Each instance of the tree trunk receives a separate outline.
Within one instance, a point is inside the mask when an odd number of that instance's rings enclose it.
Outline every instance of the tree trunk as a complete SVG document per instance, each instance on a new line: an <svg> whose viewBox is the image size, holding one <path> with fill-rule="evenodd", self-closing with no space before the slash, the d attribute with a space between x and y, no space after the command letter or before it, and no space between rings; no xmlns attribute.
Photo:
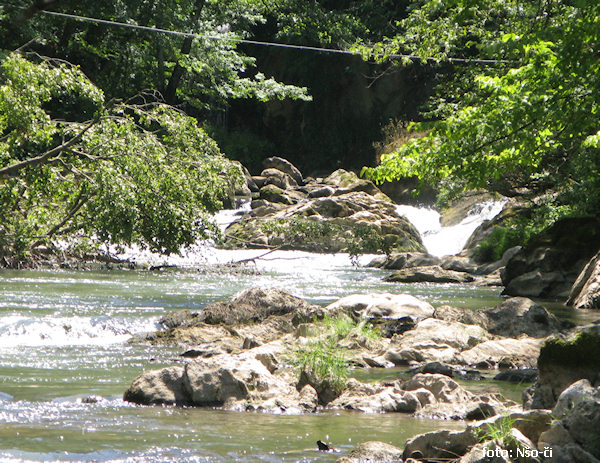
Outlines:
<svg viewBox="0 0 600 463"><path fill-rule="evenodd" d="M164 94L165 99L168 104L174 104L176 101L176 92L178 87L185 72L185 68L178 63L176 63L170 78ZM189 55L191 51L193 39L192 37L186 37L183 42L180 52L183 55ZM196 4L196 8L193 14L193 22L197 24L206 0L197 0Z"/></svg>

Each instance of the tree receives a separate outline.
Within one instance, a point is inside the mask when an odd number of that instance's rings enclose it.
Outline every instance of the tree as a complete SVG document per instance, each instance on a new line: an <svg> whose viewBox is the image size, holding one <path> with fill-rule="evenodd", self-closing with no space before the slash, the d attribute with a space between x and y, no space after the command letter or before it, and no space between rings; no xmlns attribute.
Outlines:
<svg viewBox="0 0 600 463"><path fill-rule="evenodd" d="M16 32L10 26L24 15L20 1L8 0L4 10L6 26L0 32L4 48L12 50L33 39L32 49L44 55L60 58L79 65L109 97L125 98L146 88L160 91L169 104L185 104L199 114L224 108L231 98L256 98L263 101L273 98L296 98L309 99L306 89L282 84L254 69L255 59L237 51L238 39L246 37L250 28L264 20L262 13L265 7L261 0L161 0L150 2L143 0L123 0L112 2L81 2L74 0L59 0L54 8L61 12L123 23L196 35L184 37L38 14Z"/></svg>
<svg viewBox="0 0 600 463"><path fill-rule="evenodd" d="M485 187L506 192L525 187L533 191L553 189L556 203L575 213L600 214L600 124L598 120L600 85L600 26L600 5L592 0L530 2L495 0L455 0L448 2L429 0L416 8L400 23L401 33L380 43L372 49L362 48L368 56L383 58L393 53L410 53L423 57L433 57L441 63L451 58L495 58L496 62L484 64L455 63L452 71L461 77L451 82L447 80L440 86L431 121L413 126L416 130L427 132L426 136L412 138L395 152L385 156L378 167L364 169L366 175L379 182L414 175L425 181L460 189Z"/></svg>
<svg viewBox="0 0 600 463"><path fill-rule="evenodd" d="M240 176L239 168L224 158L215 143L197 125L196 120L171 107L158 102L152 95L143 94L126 101L106 100L104 94L76 67L63 62L38 59L34 62L14 53L2 59L0 70L0 255L4 265L17 265L42 245L51 246L54 239L75 235L114 243L136 243L162 253L178 252L181 247L211 234L209 214L219 209L228 189Z"/></svg>

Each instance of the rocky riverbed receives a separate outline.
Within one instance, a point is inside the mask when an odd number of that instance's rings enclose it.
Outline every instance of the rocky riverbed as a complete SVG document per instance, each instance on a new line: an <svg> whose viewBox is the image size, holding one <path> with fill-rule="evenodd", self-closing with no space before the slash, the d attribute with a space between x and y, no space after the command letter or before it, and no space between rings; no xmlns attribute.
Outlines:
<svg viewBox="0 0 600 463"><path fill-rule="evenodd" d="M282 414L299 414L338 409L372 413L405 413L413 416L466 421L471 424L466 432L440 432L416 437L407 443L402 458L430 462L452 452L461 461L477 461L490 445L509 451L514 439L503 436L479 443L480 439L496 430L500 419L510 420L507 432L522 445L537 449L539 445L560 448L563 461L570 455L588 455L597 459L591 438L582 443L578 440L581 429L569 427L572 421L599 420L600 401L598 356L589 358L583 354L598 343L598 324L573 332L573 326L557 319L542 306L526 298L511 298L497 306L475 311L447 306L435 307L408 294L360 294L344 297L324 307L315 305L280 290L255 288L243 292L230 300L210 304L200 312L176 312L161 320L163 330L134 337L134 343L164 343L180 346L182 353L181 361L170 367L142 372L125 392L124 399L135 403L213 407L242 412L255 411ZM322 372L312 363L299 364L295 359L299 351L309 352L328 336L335 336L336 350L352 368L411 367L411 377L375 382L363 382ZM525 407L496 394L476 394L456 381L462 378L477 378L477 369L498 369L531 372L539 364L539 382L527 391ZM561 401L562 390L577 382L578 397L589 397L581 407L593 414L576 418L563 412L558 424L552 421L551 408ZM344 461L400 461L389 456L399 452L367 444L350 453ZM346 319L354 326L343 337L323 321ZM577 367L560 376L566 364L560 349L572 349ZM377 337L355 327L376 328ZM572 336L560 342L548 336L566 336ZM583 336L586 348L571 347L581 342Z"/></svg>

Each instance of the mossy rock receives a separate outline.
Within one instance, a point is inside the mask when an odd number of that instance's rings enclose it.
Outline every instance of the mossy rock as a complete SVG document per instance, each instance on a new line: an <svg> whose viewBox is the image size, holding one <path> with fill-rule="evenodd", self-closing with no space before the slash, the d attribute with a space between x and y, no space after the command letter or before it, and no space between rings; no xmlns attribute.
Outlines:
<svg viewBox="0 0 600 463"><path fill-rule="evenodd" d="M549 369L559 366L572 368L575 367L590 367L600 374L600 334L592 332L580 331L572 338L566 339L558 337L551 338L545 342L541 349L538 361L538 367L543 369L547 368Z"/></svg>
<svg viewBox="0 0 600 463"><path fill-rule="evenodd" d="M563 390L573 383L582 379L588 379L593 387L600 386L600 325L590 325L580 329L568 338L560 337L554 337L547 340L542 347L538 360L539 379L531 391L532 395L527 399L529 408L552 408Z"/></svg>

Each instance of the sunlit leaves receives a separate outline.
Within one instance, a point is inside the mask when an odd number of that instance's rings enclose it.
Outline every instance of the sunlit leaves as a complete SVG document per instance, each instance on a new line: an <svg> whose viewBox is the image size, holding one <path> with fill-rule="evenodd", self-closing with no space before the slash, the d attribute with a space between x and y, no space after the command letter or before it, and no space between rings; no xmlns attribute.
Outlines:
<svg viewBox="0 0 600 463"><path fill-rule="evenodd" d="M488 51L503 53L493 57L510 59L492 66L476 68L464 66L455 67L458 85L440 84L436 111L431 114L440 118L424 138L414 139L382 159L381 165L365 172L379 182L411 174L438 185L449 177L464 188L495 187L495 180L510 177L517 185L526 186L543 179L571 201L583 203L582 212L600 211L598 204L590 209L589 195L600 196L600 180L598 176L600 137L598 117L600 86L598 51L600 47L600 5L593 3L577 6L565 5L561 2L548 2L542 7L515 1L501 2L494 0L467 0L450 2L427 1L400 24L404 32L379 46L395 51L407 50L423 56L464 56L470 46L459 37L471 34L471 42L478 43L476 57L489 58ZM443 91L453 92L457 87L463 93L448 97ZM433 41L432 30L439 36L439 41Z"/></svg>
<svg viewBox="0 0 600 463"><path fill-rule="evenodd" d="M239 169L222 156L215 142L198 126L196 121L175 109L151 100L147 95L129 103L105 105L101 92L75 67L43 61L35 63L14 54L3 61L0 79L0 169L18 166L0 182L0 207L2 211L0 226L0 255L25 255L32 247L75 232L113 243L136 243L163 253L175 252L212 232L208 214L220 208L228 190L240 174ZM57 121L48 113L54 98L65 95L81 103L92 100L97 107L93 121ZM48 158L43 154L71 139L76 141ZM27 165L28 159L37 161Z"/></svg>

